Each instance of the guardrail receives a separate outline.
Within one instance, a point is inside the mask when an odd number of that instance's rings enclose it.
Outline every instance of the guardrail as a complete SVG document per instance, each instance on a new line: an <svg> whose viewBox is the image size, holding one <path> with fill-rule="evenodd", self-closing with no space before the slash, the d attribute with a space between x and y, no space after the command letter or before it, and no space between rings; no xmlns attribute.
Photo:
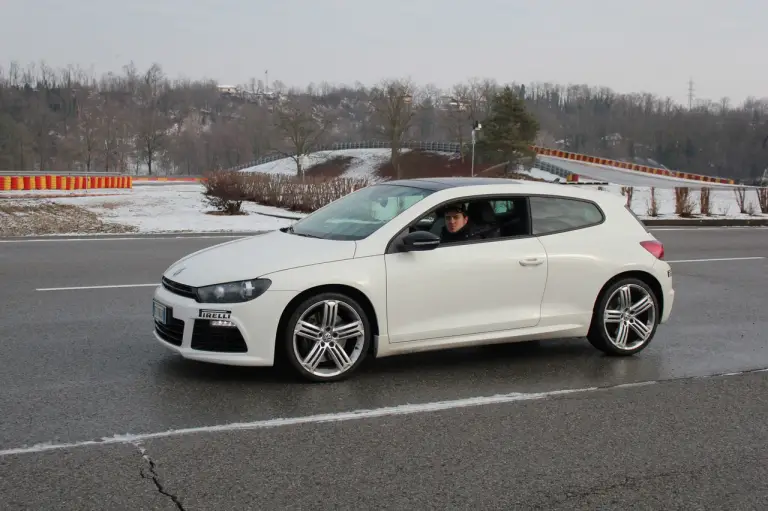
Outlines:
<svg viewBox="0 0 768 511"><path fill-rule="evenodd" d="M579 162L603 165L650 174L704 182L709 182L723 184L735 184L735 180L727 178L714 177L665 169L626 162L565 151L546 148L538 146L532 146L532 149L538 154L571 160Z"/></svg>

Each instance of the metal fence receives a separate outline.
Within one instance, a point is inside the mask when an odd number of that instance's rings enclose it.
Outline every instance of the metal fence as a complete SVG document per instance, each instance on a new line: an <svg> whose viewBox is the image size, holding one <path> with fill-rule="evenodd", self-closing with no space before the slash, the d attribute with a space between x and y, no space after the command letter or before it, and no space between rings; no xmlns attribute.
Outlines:
<svg viewBox="0 0 768 511"><path fill-rule="evenodd" d="M455 142L417 141L403 142L400 147L403 149L421 150L455 154L460 152L461 144ZM373 140L375 141L349 142L341 142L315 148L312 152L329 151L335 151L353 149L368 149L391 148L391 143L387 141ZM281 153L275 153L264 157L226 169L227 170L239 170L267 163L292 156Z"/></svg>
<svg viewBox="0 0 768 511"><path fill-rule="evenodd" d="M534 162L532 166L539 169L564 178L568 179L573 173L563 168L549 162L541 160L537 158Z"/></svg>

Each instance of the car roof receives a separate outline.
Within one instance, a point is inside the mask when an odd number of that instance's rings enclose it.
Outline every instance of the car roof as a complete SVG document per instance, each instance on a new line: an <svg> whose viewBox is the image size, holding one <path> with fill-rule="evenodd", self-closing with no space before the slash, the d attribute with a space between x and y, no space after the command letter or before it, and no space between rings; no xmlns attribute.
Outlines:
<svg viewBox="0 0 768 511"><path fill-rule="evenodd" d="M611 201L615 202L617 198L609 192L596 189L590 186L541 181L536 181L502 178L476 177L438 177L434 178L421 178L384 181L376 184L383 184L418 187L438 192L442 191L446 192L457 191L461 188L482 188L477 192L483 195L494 192L493 187L500 186L499 193L514 193L538 195L544 195L579 198L600 202Z"/></svg>
<svg viewBox="0 0 768 511"><path fill-rule="evenodd" d="M501 184L506 185L524 183L525 181L521 180L502 178L470 177L437 177L433 178L425 178L403 179L387 181L380 184L386 184L410 186L417 186L434 190L440 190L448 188L472 186L493 185Z"/></svg>

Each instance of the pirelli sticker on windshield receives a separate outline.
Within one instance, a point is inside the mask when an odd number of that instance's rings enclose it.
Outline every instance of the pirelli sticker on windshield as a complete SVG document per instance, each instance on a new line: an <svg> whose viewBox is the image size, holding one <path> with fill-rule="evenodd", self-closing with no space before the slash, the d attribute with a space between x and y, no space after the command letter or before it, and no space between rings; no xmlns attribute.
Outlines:
<svg viewBox="0 0 768 511"><path fill-rule="evenodd" d="M230 319L231 315L231 311L223 310L219 310L201 309L199 312L199 317L203 319L224 320Z"/></svg>

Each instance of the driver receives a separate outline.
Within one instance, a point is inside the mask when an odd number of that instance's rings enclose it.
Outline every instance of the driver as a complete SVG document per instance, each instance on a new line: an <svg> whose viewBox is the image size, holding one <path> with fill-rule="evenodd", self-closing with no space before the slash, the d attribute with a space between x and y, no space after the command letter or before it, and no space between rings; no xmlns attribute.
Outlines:
<svg viewBox="0 0 768 511"><path fill-rule="evenodd" d="M445 225L441 231L441 242L455 242L471 240L479 237L479 229L469 218L463 204L460 203L448 206L444 210Z"/></svg>

